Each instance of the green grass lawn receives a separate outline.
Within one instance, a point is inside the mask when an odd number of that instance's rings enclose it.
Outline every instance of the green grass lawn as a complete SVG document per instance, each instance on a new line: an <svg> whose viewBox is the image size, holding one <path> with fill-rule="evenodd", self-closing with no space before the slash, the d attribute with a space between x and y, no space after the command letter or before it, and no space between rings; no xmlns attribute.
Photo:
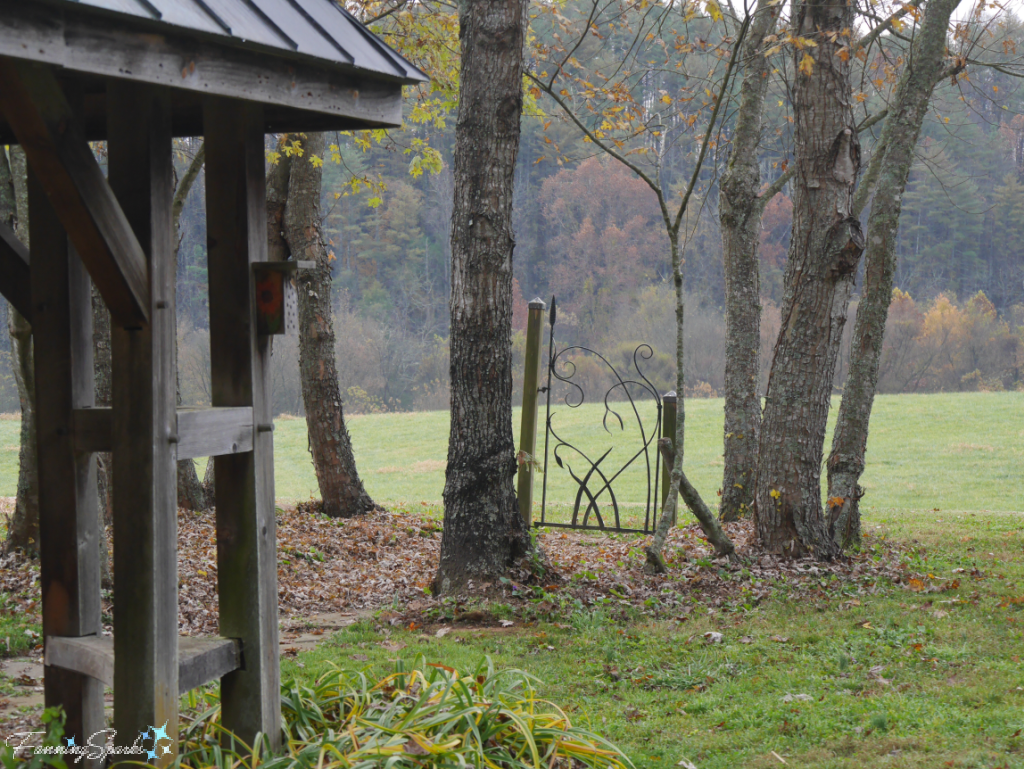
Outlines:
<svg viewBox="0 0 1024 769"><path fill-rule="evenodd" d="M685 759L701 769L801 767L820 769L899 767L906 769L1024 769L1024 531L1018 487L1024 472L1024 393L882 396L876 403L865 478L864 525L873 535L902 543L906 570L938 582L959 581L958 586L941 593L914 592L882 578L871 584L823 580L820 594L789 597L784 587L760 604L713 609L700 587L692 591L693 609L684 621L653 619L610 597L589 607L560 600L557 589L543 596L557 606L554 613L534 625L524 623L542 597L522 600L512 628L452 626L446 635L369 620L334 635L313 651L283 660L283 674L309 683L333 664L380 674L421 653L429 660L466 670L488 654L499 667L523 668L540 678L539 695L562 706L576 722L600 732L624 748L638 768L670 769ZM439 514L447 433L446 413L352 416L350 425L360 469L372 495L396 509ZM721 400L687 402L687 470L705 496L712 499L722 471ZM315 493L303 420L283 419L276 430L276 488L283 499L304 499ZM599 406L557 414L567 436L604 451ZM18 422L0 420L0 494L14 494ZM3 604L0 634L13 647L25 646L22 606ZM572 490L561 470L550 467L549 499L568 502ZM723 634L722 644L704 644L707 630ZM495 616L509 616L510 606L490 605ZM722 575L741 582L751 579L741 571ZM621 496L642 492L638 478Z"/></svg>
<svg viewBox="0 0 1024 769"><path fill-rule="evenodd" d="M539 696L564 707L576 723L596 730L623 748L638 768L669 769L685 758L701 769L763 768L788 766L828 769L872 767L1009 769L1024 766L1024 533L1017 513L943 514L886 509L869 512L864 522L874 533L916 544L903 556L909 570L944 580L961 579L959 588L936 594L915 592L880 581L874 586L829 583L817 598L788 599L784 593L758 606L737 611L709 611L697 591L692 615L685 622L609 619L623 610L614 600L592 609L563 606L561 615L527 627L465 629L456 624L446 635L364 623L337 634L316 650L284 662L282 674L308 682L335 664L377 675L393 670L396 658L412 661L416 655L463 670L472 669L487 654L500 667L523 668L540 678ZM706 645L701 634L711 631L723 634L721 645Z"/></svg>
<svg viewBox="0 0 1024 769"><path fill-rule="evenodd" d="M876 400L867 455L867 467L862 483L868 493L862 504L865 509L886 508L1011 511L1024 509L1014 487L1024 474L1024 392L880 396ZM384 504L438 502L442 496L448 432L447 411L350 416L348 420L360 472L371 495ZM714 499L722 478L722 399L686 401L686 470L692 481L709 502ZM602 428L602 406L589 404L577 409L553 408L553 424L562 436L595 457L615 445L605 464L621 461L639 448L639 434L622 409L626 430L620 432L611 419L612 436ZM275 430L275 463L277 496L284 500L302 500L319 494L308 450L305 419L279 419ZM0 497L15 494L19 421L3 419L0 423ZM616 484L619 500L626 505L642 504L646 498L646 476L639 461ZM568 474L551 460L548 476L548 500L570 504L576 491ZM581 464L567 453L568 464L578 470ZM514 416L515 434L518 438L518 408ZM826 456L832 437L826 439Z"/></svg>

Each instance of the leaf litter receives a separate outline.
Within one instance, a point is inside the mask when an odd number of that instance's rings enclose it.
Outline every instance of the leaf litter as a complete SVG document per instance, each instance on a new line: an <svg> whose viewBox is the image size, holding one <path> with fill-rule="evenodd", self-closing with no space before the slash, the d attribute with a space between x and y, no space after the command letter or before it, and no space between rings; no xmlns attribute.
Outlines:
<svg viewBox="0 0 1024 769"><path fill-rule="evenodd" d="M867 533L862 553L828 563L787 559L761 552L752 522L743 521L724 525L740 557L735 561L713 558L713 551L697 525L675 528L665 544L669 573L655 576L645 572L644 538L636 535L603 535L571 530L542 530L536 538L544 553L543 567L525 561L510 579L473 586L477 591L504 602L531 618L556 618L566 600L587 607L601 605L684 622L695 603L720 611L748 609L775 594L833 602L840 610L861 604L856 596L872 595L894 584L915 592L942 592L959 586L928 575L912 574L897 544ZM404 511L377 511L352 519L331 519L302 506L277 509L279 611L283 622L299 622L312 615L334 612L378 611L380 620L392 625L414 625L432 633L445 623L443 602L428 591L439 559L441 523L437 519ZM215 635L218 630L218 609L215 514L211 511L178 513L179 631L184 635ZM38 562L16 553L0 557L0 588L30 621L39 617ZM454 622L510 628L514 623L479 610L459 612L462 601L456 603ZM112 613L111 595L104 592L103 615L108 623Z"/></svg>

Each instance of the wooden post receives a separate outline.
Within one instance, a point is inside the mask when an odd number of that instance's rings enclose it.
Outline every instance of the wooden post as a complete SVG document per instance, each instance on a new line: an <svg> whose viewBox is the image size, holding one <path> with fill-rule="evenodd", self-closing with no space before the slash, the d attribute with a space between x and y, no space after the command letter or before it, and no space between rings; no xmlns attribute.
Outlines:
<svg viewBox="0 0 1024 769"><path fill-rule="evenodd" d="M99 525L95 456L90 453L75 453L73 439L73 409L93 406L93 384L91 284L40 184L30 170L28 183L31 254L30 266L35 358L37 449L39 492L41 575L44 638L93 636L101 631L100 598ZM65 733L82 744L105 726L102 683L92 678L50 665L45 668L45 706L62 705L67 715Z"/></svg>
<svg viewBox="0 0 1024 769"><path fill-rule="evenodd" d="M163 726L170 742L142 743L148 750L152 745L157 765L167 765L176 757L179 695L178 674L176 425L175 286L172 215L172 149L169 99L158 88L125 81L111 81L107 90L109 183L146 256L150 324L135 328L112 327L112 357L114 589L114 724L119 738L130 744L140 732Z"/></svg>
<svg viewBox="0 0 1024 769"><path fill-rule="evenodd" d="M242 640L243 668L222 677L223 726L251 745L257 731L265 734L274 749L281 745L280 679L278 648L278 607L272 426L269 379L270 337L258 337L252 263L266 261L266 184L262 106L253 103L212 97L205 103L206 177L213 407L253 407L253 451L215 457L215 498L217 523L220 635Z"/></svg>
<svg viewBox="0 0 1024 769"><path fill-rule="evenodd" d="M529 303L526 346L521 425L517 496L521 514L528 529L532 524L532 512L534 481L537 467L536 450L536 441L538 410L539 382L541 363L543 320L543 315L546 305L540 298L536 298Z"/></svg>
<svg viewBox="0 0 1024 769"><path fill-rule="evenodd" d="M674 390L662 395L663 413L661 437L666 438L672 441L673 451L677 424L677 395ZM662 472L662 511L667 503L669 493L671 486L671 476L672 466L663 463ZM676 525L677 521L673 519L672 526Z"/></svg>

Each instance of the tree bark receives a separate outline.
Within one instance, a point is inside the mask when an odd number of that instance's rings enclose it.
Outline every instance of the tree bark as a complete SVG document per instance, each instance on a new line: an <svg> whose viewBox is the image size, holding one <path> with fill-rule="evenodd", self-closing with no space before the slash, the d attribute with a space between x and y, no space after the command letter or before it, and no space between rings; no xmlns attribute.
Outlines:
<svg viewBox="0 0 1024 769"><path fill-rule="evenodd" d="M452 221L452 289L450 303L451 333L451 420L444 502L444 524L439 567L434 585L440 593L449 593L502 576L530 547L528 532L518 510L513 480L517 471L512 426L512 360L511 349L513 228L512 216L514 172L519 145L524 65L523 50L527 25L527 0L461 0L459 7L461 53L460 90L454 161L454 207Z"/></svg>
<svg viewBox="0 0 1024 769"><path fill-rule="evenodd" d="M760 337L760 310L758 248L763 202L758 195L761 182L758 162L764 102L769 83L769 61L761 50L765 37L775 29L779 8L768 0L759 0L742 54L743 78L740 89L740 101L728 167L722 179L719 209L723 251L726 313L724 468L719 515L722 521L733 521L748 514L752 508L761 418L761 404L758 391Z"/></svg>
<svg viewBox="0 0 1024 769"><path fill-rule="evenodd" d="M193 459L178 460L177 471L178 506L191 511L203 510L212 505L213 495L207 495L203 485L198 478ZM172 203L172 215L175 249L175 275L177 275L177 258L181 240L179 223L181 214L189 194L204 165L205 159L205 143L201 143L185 173L177 185ZM176 387L177 400L180 406L180 371Z"/></svg>
<svg viewBox="0 0 1024 769"><path fill-rule="evenodd" d="M10 305L8 312L8 330L10 335L13 371L18 391L21 413L18 484L14 512L9 522L5 550L20 549L33 554L38 553L39 531L38 482L36 467L35 394L33 349L31 324ZM21 148L12 146L10 160L0 148L0 217L7 226L11 227L26 246L28 245L26 160Z"/></svg>
<svg viewBox="0 0 1024 769"><path fill-rule="evenodd" d="M914 159L914 152L934 87L947 75L945 62L948 23L960 0L930 0L924 8L921 26L915 38L908 64L902 76L880 140L885 153L879 158L877 184L867 225L865 278L855 322L850 364L827 465L829 522L833 538L842 548L860 544L859 500L865 492L858 483L864 469L870 417L878 379L879 365L896 264L896 249L902 198Z"/></svg>
<svg viewBox="0 0 1024 769"><path fill-rule="evenodd" d="M332 517L350 517L367 513L375 507L358 474L350 437L345 423L336 363L331 294L331 256L326 249L319 216L322 175L322 166L311 162L312 157L324 157L324 134L314 133L305 137L303 158L291 158L283 220L284 241L294 259L315 261L315 269L301 272L298 279L299 359L303 401L306 415L310 449L322 499L322 513ZM273 234L268 230L272 254L275 248ZM268 200L268 209L275 202Z"/></svg>
<svg viewBox="0 0 1024 769"><path fill-rule="evenodd" d="M810 555L827 560L838 553L823 514L820 481L823 446L835 367L856 270L865 243L858 220L852 215L853 196L860 167L860 149L853 115L849 55L838 55L855 23L852 3L828 3L823 0L799 0L793 6L793 35L811 39L817 45L796 51L792 102L795 120L795 159L793 231L784 281L781 330L774 352L759 443L755 509L759 538L767 551L793 557Z"/></svg>

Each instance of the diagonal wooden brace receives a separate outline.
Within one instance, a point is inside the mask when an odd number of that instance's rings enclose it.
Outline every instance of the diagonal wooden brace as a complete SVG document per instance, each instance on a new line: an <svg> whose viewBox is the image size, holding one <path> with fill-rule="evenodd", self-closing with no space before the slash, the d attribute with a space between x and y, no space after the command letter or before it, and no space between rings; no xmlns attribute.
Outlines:
<svg viewBox="0 0 1024 769"><path fill-rule="evenodd" d="M31 168L110 310L115 323L125 328L140 327L148 322L149 294L146 259L143 250L111 190L57 81L49 67L0 56L0 108L25 151Z"/></svg>
<svg viewBox="0 0 1024 769"><path fill-rule="evenodd" d="M32 314L29 251L20 241L11 229L0 222L0 292L22 316L31 323Z"/></svg>

